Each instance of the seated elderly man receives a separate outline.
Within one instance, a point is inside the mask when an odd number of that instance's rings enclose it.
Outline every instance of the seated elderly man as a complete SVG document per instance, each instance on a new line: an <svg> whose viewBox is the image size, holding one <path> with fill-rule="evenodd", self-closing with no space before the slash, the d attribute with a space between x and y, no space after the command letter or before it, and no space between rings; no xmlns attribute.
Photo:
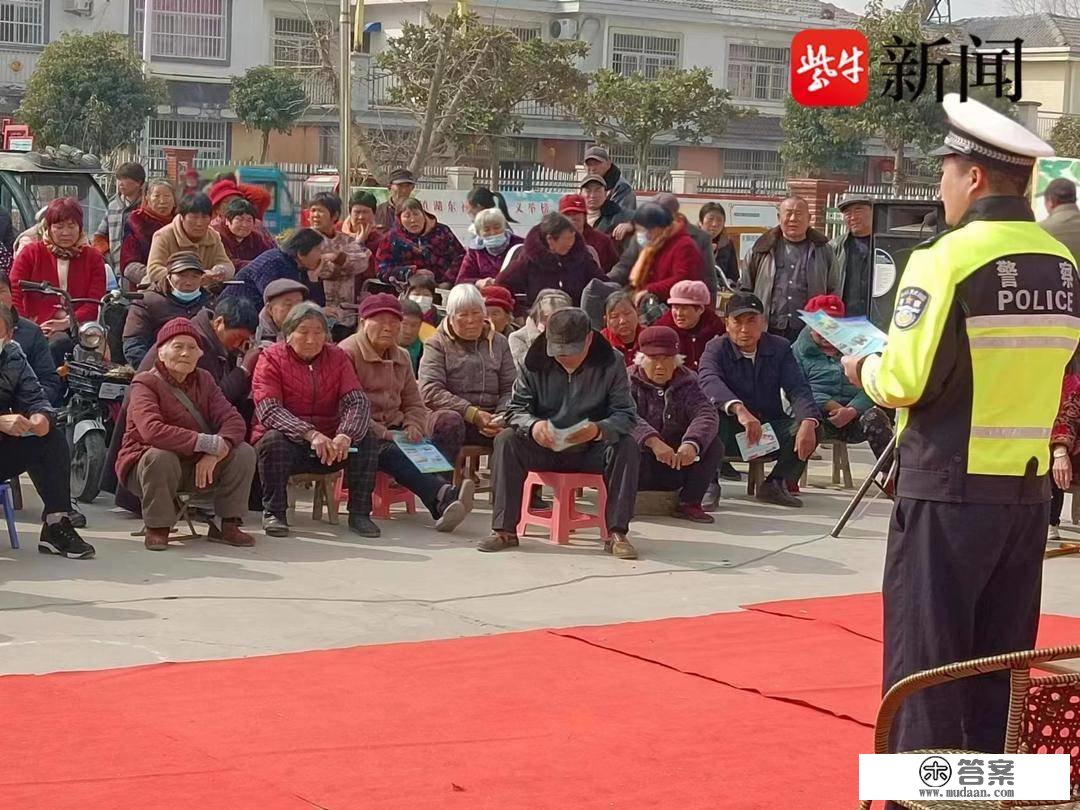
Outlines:
<svg viewBox="0 0 1080 810"><path fill-rule="evenodd" d="M701 503L709 484L715 480L718 467L724 456L724 447L718 436L719 421L715 405L705 396L694 373L685 368L679 349L679 339L674 330L665 326L650 326L642 331L639 341L639 349L630 373L631 392L636 403L638 419L632 435L643 449L637 490L679 491L679 501L673 516L699 523L714 523L714 518L702 509Z"/></svg>
<svg viewBox="0 0 1080 810"><path fill-rule="evenodd" d="M197 253L186 251L174 254L168 261L166 279L161 282L162 292L147 289L141 300L132 301L127 313L123 334L123 351L127 363L137 369L156 339L158 331L167 322L178 317L190 319L212 303L213 295L201 286L205 272Z"/></svg>
<svg viewBox="0 0 1080 810"><path fill-rule="evenodd" d="M462 522L471 509L475 484L467 479L458 490L439 475L421 472L393 440L396 432L402 432L406 441L413 443L423 441L433 417L423 403L408 353L397 344L402 322L402 309L399 301L389 293L368 296L360 305L360 321L358 331L342 342L341 348L351 360L371 405L371 431L378 441L378 470L388 474L419 497L434 518L436 531L451 532Z"/></svg>
<svg viewBox="0 0 1080 810"><path fill-rule="evenodd" d="M48 401L55 407L62 403L64 387L57 370L48 342L39 326L31 320L20 316L14 307L10 280L6 274L0 272L0 306L9 309L14 313L15 325L11 339L21 347L43 390Z"/></svg>
<svg viewBox="0 0 1080 810"><path fill-rule="evenodd" d="M264 305L258 316L258 326L255 333L255 340L261 343L273 343L280 339L281 326L291 310L298 304L308 299L309 293L308 286L294 279L280 278L269 283L263 291L263 299Z"/></svg>
<svg viewBox="0 0 1080 810"><path fill-rule="evenodd" d="M492 479L494 488L493 533L477 545L480 551L493 552L518 546L517 526L521 513L524 480L530 470L602 474L607 488L606 520L610 538L605 544L605 551L620 559L637 559L636 550L626 537L636 497L640 452L630 433L636 423L637 416L622 355L614 350L599 332L592 331L589 316L580 308L565 308L552 313L545 330L529 348L521 374L516 381L507 414L508 428L496 436L492 458ZM568 437L555 432L577 427Z"/></svg>
<svg viewBox="0 0 1080 810"><path fill-rule="evenodd" d="M703 281L680 281L672 287L668 302L670 309L655 323L673 329L679 337L680 353L684 356L686 367L692 371L697 371L705 347L711 339L724 333L724 321L711 307L709 290Z"/></svg>
<svg viewBox="0 0 1080 810"><path fill-rule="evenodd" d="M55 428L55 414L21 348L12 338L16 322L15 310L0 305L0 481L14 478L25 472L29 474L43 502L44 520L39 539L39 551L75 559L92 558L95 548L81 539L70 519L71 500L69 478L71 464L68 445L62 430Z"/></svg>
<svg viewBox="0 0 1080 810"><path fill-rule="evenodd" d="M178 517L177 499L180 492L207 494L213 501L215 514L222 519L220 528L213 524L208 539L234 546L254 546L254 538L240 529L247 506L247 499L255 469L255 451L244 441L247 430L243 417L226 399L210 373L197 367L202 351L198 334L188 319L176 318L164 325L159 333L158 358L153 370L137 373L131 386L124 437L116 463L116 477L140 498L146 531L143 545L150 551L166 550L170 532Z"/></svg>
<svg viewBox="0 0 1080 810"><path fill-rule="evenodd" d="M785 338L766 333L767 322L761 300L751 293L739 291L728 302L725 335L710 342L701 360L699 371L700 383L707 396L717 405L721 413L720 436L725 447L737 447L736 434L745 430L750 447L760 442L764 422L772 426L779 443L779 458L764 482L757 490L756 497L765 502L791 507L802 507L802 502L788 491L788 484L797 484L807 460L815 448L818 410L807 382ZM794 419L786 414L781 399L782 390L791 405Z"/></svg>
<svg viewBox="0 0 1080 810"><path fill-rule="evenodd" d="M821 421L818 432L818 441L840 440L852 444L867 441L877 458L887 450L892 440L892 425L886 413L874 404L861 388L852 385L845 375L838 350L816 331L806 328L800 333L793 346L794 355L809 383L815 402L819 408ZM841 299L833 294L810 298L805 307L807 312L823 311L835 318L845 318L846 308Z"/></svg>
<svg viewBox="0 0 1080 810"><path fill-rule="evenodd" d="M516 372L507 339L496 332L486 318L485 299L475 285L459 284L452 289L447 300L447 315L425 345L419 368L419 385L424 405L434 413L431 428L432 443L453 463L464 444L490 445L503 426L501 413L508 406Z"/></svg>
<svg viewBox="0 0 1080 810"><path fill-rule="evenodd" d="M263 492L263 528L269 536L285 537L290 531L286 516L288 478L294 474L328 474L344 468L348 490L348 524L351 531L363 537L380 537L380 530L370 518L379 444L369 426L370 404L364 394L349 357L330 341L329 321L317 305L304 301L293 309L282 325L283 339L265 349L258 360L252 382L252 395L256 405L252 437L258 456L258 470Z"/></svg>

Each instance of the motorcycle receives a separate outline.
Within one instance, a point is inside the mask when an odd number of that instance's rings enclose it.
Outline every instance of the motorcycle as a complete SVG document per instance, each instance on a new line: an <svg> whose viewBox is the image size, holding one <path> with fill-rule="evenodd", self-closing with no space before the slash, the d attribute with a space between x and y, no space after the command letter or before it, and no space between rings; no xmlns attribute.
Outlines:
<svg viewBox="0 0 1080 810"><path fill-rule="evenodd" d="M72 496L81 502L91 503L99 493L109 440L135 370L130 366L111 362L108 337L109 313L119 307L126 307L130 301L142 299L142 294L112 290L101 299L73 298L65 291L45 282L24 282L20 284L23 292L59 297L69 322L68 332L74 343L73 349L60 371L67 387L64 404L58 411L58 424L65 432L71 453L71 468L70 479ZM98 303L98 319L80 324L75 316L75 305L83 303Z"/></svg>

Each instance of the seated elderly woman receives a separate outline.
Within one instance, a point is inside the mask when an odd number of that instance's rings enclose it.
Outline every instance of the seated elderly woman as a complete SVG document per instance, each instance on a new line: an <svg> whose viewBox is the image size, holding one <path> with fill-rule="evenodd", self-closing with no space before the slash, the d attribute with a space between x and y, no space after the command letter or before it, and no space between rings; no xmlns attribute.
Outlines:
<svg viewBox="0 0 1080 810"><path fill-rule="evenodd" d="M264 230L257 227L259 217L257 209L247 200L241 197L233 197L224 207L221 218L214 220L212 226L220 237L226 253L238 271L264 252L276 247L276 243Z"/></svg>
<svg viewBox="0 0 1080 810"><path fill-rule="evenodd" d="M168 263L167 276L162 285L163 292L148 289L141 300L132 301L127 313L123 334L123 349L126 362L137 369L155 340L159 330L168 322L177 317L191 319L203 309L211 305L214 296L201 285L205 272L197 254L187 251L172 255Z"/></svg>
<svg viewBox="0 0 1080 810"><path fill-rule="evenodd" d="M258 469L263 492L263 528L269 536L286 537L290 531L286 516L288 480L294 474L329 474L344 468L348 495L349 530L363 537L379 537L381 532L370 518L379 444L370 428L370 403L361 388L350 358L330 341L330 325L323 311L310 301L296 305L282 324L283 339L264 349L258 361L252 381L252 396L256 405L252 436L258 456Z"/></svg>
<svg viewBox="0 0 1080 810"><path fill-rule="evenodd" d="M240 529L247 506L248 495L255 470L255 452L245 441L246 425L242 416L226 399L210 373L197 367L202 354L198 334L188 319L177 318L164 325L159 335L158 360L153 370L137 373L130 388L124 437L116 463L116 477L141 499L146 532L144 542L147 550L165 550L171 529L177 519L177 497L180 492L207 494L213 499L215 514L222 519L221 527L213 525L207 539L235 546L254 546L254 538Z"/></svg>
<svg viewBox="0 0 1080 810"><path fill-rule="evenodd" d="M513 320L516 302L512 293L508 289L492 283L483 288L482 293L486 308L488 318L497 333L508 338L517 328Z"/></svg>
<svg viewBox="0 0 1080 810"><path fill-rule="evenodd" d="M508 340L516 368L520 370L523 367L525 356L532 344L543 331L550 316L557 310L574 306L569 294L557 289L546 289L540 291L526 319L524 327L512 333Z"/></svg>
<svg viewBox="0 0 1080 810"><path fill-rule="evenodd" d="M149 181L143 194L141 206L128 216L120 252L120 270L127 281L134 287L142 286L146 275L146 268L154 234L173 220L176 212L176 193L171 183L164 179L154 179Z"/></svg>
<svg viewBox="0 0 1080 810"><path fill-rule="evenodd" d="M474 222L476 237L467 250L456 283L470 283L482 287L491 284L500 271L506 267L509 261L516 252L515 247L524 243L524 239L510 231L504 214L497 208L481 210L475 217Z"/></svg>
<svg viewBox="0 0 1080 810"><path fill-rule="evenodd" d="M706 268L704 258L682 219L677 219L670 211L655 203L646 203L635 211L632 218L636 231L636 237L640 250L638 257L630 271L629 281L634 290L635 302L650 294L666 302L675 283L685 280L705 280Z"/></svg>
<svg viewBox="0 0 1080 810"><path fill-rule="evenodd" d="M420 200L410 197L399 206L396 225L379 244L376 259L378 278L385 282L402 281L419 270L427 270L434 276L438 284L448 286L454 283L459 271L465 251L451 229L425 210Z"/></svg>
<svg viewBox="0 0 1080 810"><path fill-rule="evenodd" d="M360 324L357 332L342 342L341 348L351 358L364 390L371 402L371 430L378 439L378 468L419 496L435 520L436 531L450 532L459 525L471 509L474 483L467 479L458 490L440 476L420 471L393 440L399 431L406 442L415 443L423 440L433 417L423 403L408 353L397 344L402 324L401 303L391 294L376 294L366 298L360 305Z"/></svg>
<svg viewBox="0 0 1080 810"><path fill-rule="evenodd" d="M710 291L704 281L678 281L670 290L668 301L669 309L656 323L673 329L679 335L680 353L684 356L686 367L693 371L697 370L700 359L709 340L725 333L724 320L712 309Z"/></svg>
<svg viewBox="0 0 1080 810"><path fill-rule="evenodd" d="M496 332L487 320L484 298L474 285L457 285L447 298L447 316L425 345L419 368L419 385L424 405L434 413L431 430L432 442L450 462L454 462L463 444L492 445L493 439L504 426L500 414L509 403L516 372L507 339Z"/></svg>
<svg viewBox="0 0 1080 810"><path fill-rule="evenodd" d="M102 255L87 244L83 230L83 211L79 202L71 198L58 198L49 203L43 218L43 237L41 241L30 243L16 254L10 275L14 308L23 316L37 324L46 336L56 366L62 366L65 356L73 350L73 342L68 331L71 325L56 297L34 293L23 293L21 282L45 282L65 290L74 298L101 299L106 291L106 273ZM75 317L80 323L95 319L98 314L98 304L82 303L74 308Z"/></svg>
<svg viewBox="0 0 1080 810"><path fill-rule="evenodd" d="M207 271L203 281L204 286L211 286L231 279L235 274L234 266L224 249L219 234L210 227L212 206L209 197L201 192L183 197L177 207L177 214L171 223L156 231L153 236L147 262L146 280L149 285L159 285L167 275L168 262L173 255L182 251L193 251L198 255L202 265Z"/></svg>
<svg viewBox="0 0 1080 810"><path fill-rule="evenodd" d="M275 343L280 337L281 327L289 313L296 305L308 299L309 295L308 287L297 280L281 278L269 283L263 291L263 307L259 314L255 338L260 343Z"/></svg>
<svg viewBox="0 0 1080 810"><path fill-rule="evenodd" d="M605 304L605 326L600 332L615 350L622 354L627 366L631 366L638 351L638 338L642 330L637 309L628 293L624 291L616 291L609 296Z"/></svg>
<svg viewBox="0 0 1080 810"><path fill-rule="evenodd" d="M639 350L630 373L631 392L637 407L638 419L632 434L642 448L638 490L679 491L678 504L673 516L700 523L714 523L714 518L702 509L701 502L709 485L715 478L724 453L723 442L718 438L719 419L716 407L702 391L695 374L684 367L677 334L669 327L651 326L643 330L639 338Z"/></svg>
<svg viewBox="0 0 1080 810"><path fill-rule="evenodd" d="M279 279L289 279L303 283L308 288L310 300L321 306L325 301L323 285L319 275L325 243L321 234L311 228L301 228L292 234L280 247L266 251L242 269L222 293L222 297L238 296L245 297L257 308L263 304L264 292L270 283Z"/></svg>

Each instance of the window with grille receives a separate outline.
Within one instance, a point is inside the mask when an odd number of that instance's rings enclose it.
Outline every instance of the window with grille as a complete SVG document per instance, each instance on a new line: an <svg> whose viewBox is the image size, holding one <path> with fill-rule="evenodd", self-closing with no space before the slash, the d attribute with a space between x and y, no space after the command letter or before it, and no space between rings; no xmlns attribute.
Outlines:
<svg viewBox="0 0 1080 810"><path fill-rule="evenodd" d="M209 121L166 119L150 118L149 144L151 157L163 157L165 147L175 147L197 149L196 165L201 166L219 164L228 160L228 123L220 121Z"/></svg>
<svg viewBox="0 0 1080 810"><path fill-rule="evenodd" d="M320 67L325 61L320 53L320 42L328 51L327 55L332 59L337 52L338 42L334 23L329 20L319 20L313 24L311 20L302 18L280 18L275 18L272 45L273 65L281 67Z"/></svg>
<svg viewBox="0 0 1080 810"><path fill-rule="evenodd" d="M675 167L677 147L666 145L654 145L648 148L646 159L648 172L665 172ZM637 159L630 144L618 144L609 150L612 160L624 173L631 169L636 168Z"/></svg>
<svg viewBox="0 0 1080 810"><path fill-rule="evenodd" d="M611 70L626 76L639 73L650 79L655 78L661 71L671 68L678 68L681 56L681 40L677 37L658 36L640 33L613 32L611 43Z"/></svg>
<svg viewBox="0 0 1080 810"><path fill-rule="evenodd" d="M724 149L724 176L761 179L782 178L782 171L779 153L765 150Z"/></svg>
<svg viewBox="0 0 1080 810"><path fill-rule="evenodd" d="M39 46L45 44L45 0L3 0L0 4L0 45L32 45Z"/></svg>
<svg viewBox="0 0 1080 810"><path fill-rule="evenodd" d="M151 30L151 57L161 59L227 61L228 56L230 0L154 0ZM134 0L134 38L137 43L141 43L143 35L145 0Z"/></svg>
<svg viewBox="0 0 1080 810"><path fill-rule="evenodd" d="M783 101L788 93L789 48L731 43L728 47L728 57L727 88L735 98L760 101Z"/></svg>
<svg viewBox="0 0 1080 810"><path fill-rule="evenodd" d="M519 41L523 43L541 39L541 30L539 26L510 26L508 30L516 36Z"/></svg>
<svg viewBox="0 0 1080 810"><path fill-rule="evenodd" d="M321 126L319 132L319 163L325 165L337 165L340 155L340 139L338 126Z"/></svg>

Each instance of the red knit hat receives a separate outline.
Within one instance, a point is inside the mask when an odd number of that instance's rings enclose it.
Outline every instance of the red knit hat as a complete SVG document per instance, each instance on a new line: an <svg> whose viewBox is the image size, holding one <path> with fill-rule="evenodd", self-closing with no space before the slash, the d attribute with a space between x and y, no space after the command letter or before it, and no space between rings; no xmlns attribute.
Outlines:
<svg viewBox="0 0 1080 810"><path fill-rule="evenodd" d="M846 314L846 308L842 300L837 295L818 295L808 300L804 308L805 312L810 312L823 311L828 315L835 318L843 318Z"/></svg>
<svg viewBox="0 0 1080 810"><path fill-rule="evenodd" d="M490 285L482 289L482 294L486 305L500 307L513 315L515 308L515 300L513 294L508 288L497 285Z"/></svg>
<svg viewBox="0 0 1080 810"><path fill-rule="evenodd" d="M176 317L166 323L159 331L157 335L157 345L162 346L170 340L176 337L186 335L192 337L198 344L200 341L200 336L192 324L188 319L181 317Z"/></svg>
<svg viewBox="0 0 1080 810"><path fill-rule="evenodd" d="M396 297L388 293L381 293L366 297L361 303L359 309L359 318L365 319L386 313L395 315L399 320L403 320L403 314L400 302Z"/></svg>
<svg viewBox="0 0 1080 810"><path fill-rule="evenodd" d="M237 184L232 178L224 178L212 184L206 191L206 192L215 208L224 200L230 197L237 196L244 196Z"/></svg>

